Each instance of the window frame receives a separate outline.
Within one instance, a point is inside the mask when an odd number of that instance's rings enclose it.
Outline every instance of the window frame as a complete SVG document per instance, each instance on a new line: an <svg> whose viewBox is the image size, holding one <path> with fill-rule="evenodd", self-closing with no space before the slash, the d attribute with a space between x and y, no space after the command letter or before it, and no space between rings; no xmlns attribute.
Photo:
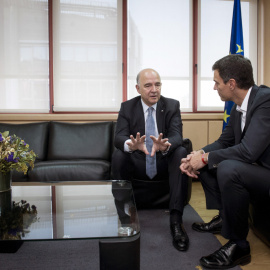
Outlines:
<svg viewBox="0 0 270 270"><path fill-rule="evenodd" d="M184 113L220 113L224 111L210 110L198 110L198 82L199 56L199 50L198 46L199 36L198 37L199 31L199 1L203 0L190 0L192 3L192 19L191 17L193 31L192 36L192 58L191 62L192 70L192 88L191 92L192 100L192 107L190 112L181 112ZM118 113L118 111L105 111L101 110L89 111L53 111L54 101L54 70L53 35L54 28L53 21L53 0L48 0L48 17L49 31L48 35L49 51L49 108L49 114L62 114L69 113L74 114L78 113L83 114L103 114ZM127 70L128 64L128 54L127 50L128 36L127 30L128 25L127 21L128 17L127 14L128 10L128 0L117 0L122 3L122 98L122 102L127 100L128 82L128 74ZM256 82L258 65L254 65L254 76ZM254 51L258 47L256 39L256 48L249 49ZM5 112L1 112L0 114L9 113L10 109ZM255 0L257 5L258 10L258 2L259 1ZM257 50L253 53L257 55ZM21 114L18 110L16 113ZM257 22L256 27L258 23L258 17ZM229 43L228 46L229 49Z"/></svg>

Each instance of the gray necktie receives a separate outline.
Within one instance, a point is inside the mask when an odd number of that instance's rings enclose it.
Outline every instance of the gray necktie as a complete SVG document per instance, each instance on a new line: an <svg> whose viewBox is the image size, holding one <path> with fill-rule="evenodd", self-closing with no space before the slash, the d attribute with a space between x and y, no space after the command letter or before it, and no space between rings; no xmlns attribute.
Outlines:
<svg viewBox="0 0 270 270"><path fill-rule="evenodd" d="M150 138L150 134L151 135L155 136L155 123L153 118L152 113L154 109L153 107L149 107L148 110L148 116L146 122L146 146L149 153L149 155L146 155L146 172L147 176L151 179L157 174L156 163L156 153L152 158L151 155L153 143L152 139Z"/></svg>

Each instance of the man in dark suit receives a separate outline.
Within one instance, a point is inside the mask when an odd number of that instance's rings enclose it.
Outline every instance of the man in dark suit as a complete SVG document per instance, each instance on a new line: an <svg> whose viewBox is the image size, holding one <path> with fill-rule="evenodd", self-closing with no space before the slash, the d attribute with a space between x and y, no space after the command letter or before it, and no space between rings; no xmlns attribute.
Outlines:
<svg viewBox="0 0 270 270"><path fill-rule="evenodd" d="M182 223L182 219L184 204L187 196L188 176L181 174L179 168L181 159L187 156L187 150L182 146L182 124L180 112L180 103L178 101L161 96L161 87L162 85L159 73L152 69L144 69L138 74L136 88L140 96L134 98L128 101L122 103L119 113L115 135L115 146L117 149L114 153L112 163L112 170L114 179L129 180L135 179L160 180L169 179L170 191L170 226L173 239L173 244L176 249L183 251L188 249L189 240ZM149 122L154 131L149 132ZM149 173L148 166L152 168Z"/></svg>
<svg viewBox="0 0 270 270"><path fill-rule="evenodd" d="M240 55L229 55L217 61L213 66L215 88L223 101L232 101L236 104L232 108L229 122L217 141L193 153L183 160L180 169L189 176L200 179L206 196L207 209L218 209L220 214L207 223L194 223L191 228L200 232L220 233L230 241L213 254L201 258L200 262L204 267L218 269L225 269L233 267L239 264L243 265L251 262L250 247L247 238L249 228L248 221L249 202L254 199L258 200L265 197L269 197L270 185L270 89L264 85L259 87L254 84L252 66L249 60Z"/></svg>

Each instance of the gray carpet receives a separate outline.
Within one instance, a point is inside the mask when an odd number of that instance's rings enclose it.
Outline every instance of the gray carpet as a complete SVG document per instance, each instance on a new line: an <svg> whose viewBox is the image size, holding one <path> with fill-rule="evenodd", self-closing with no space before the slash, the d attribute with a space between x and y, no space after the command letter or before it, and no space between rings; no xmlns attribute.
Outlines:
<svg viewBox="0 0 270 270"><path fill-rule="evenodd" d="M199 264L199 260L202 256L207 255L222 246L214 235L195 232L190 228L193 222L202 221L199 216L189 204L185 209L184 216L184 225L189 236L190 240L190 246L188 252L178 252L172 245L169 227L169 214L163 210L139 210L139 217L141 228L141 270L163 270L167 269L172 270L203 270ZM68 240L66 241L25 242L17 252L13 254L0 254L0 270L22 270L35 269L39 270L44 269L68 269L88 269L99 270L98 240L93 240L89 241L85 240ZM235 267L234 270L240 270L240 267Z"/></svg>
<svg viewBox="0 0 270 270"><path fill-rule="evenodd" d="M220 243L214 235L206 233L201 233L194 231L191 227L192 223L203 221L200 217L190 205L186 205L184 212L183 222L190 241L190 245L187 252L178 252L173 246L169 226L169 214L163 210L143 210L139 212L139 217L141 228L141 270L147 270L152 269L159 270L163 270L167 269L172 270L190 270L194 269L201 270L203 269L198 262L200 258L209 254L221 247ZM239 267L235 267L231 269L237 270L242 269ZM152 236L156 234L156 238Z"/></svg>

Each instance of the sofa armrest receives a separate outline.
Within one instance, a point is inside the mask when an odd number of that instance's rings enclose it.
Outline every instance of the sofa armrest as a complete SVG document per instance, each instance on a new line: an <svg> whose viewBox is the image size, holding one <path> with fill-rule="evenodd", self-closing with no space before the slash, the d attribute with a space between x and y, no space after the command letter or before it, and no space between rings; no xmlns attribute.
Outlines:
<svg viewBox="0 0 270 270"><path fill-rule="evenodd" d="M193 150L193 148L191 140L187 138L184 138L183 141L182 146L186 149L188 154L190 154Z"/></svg>

